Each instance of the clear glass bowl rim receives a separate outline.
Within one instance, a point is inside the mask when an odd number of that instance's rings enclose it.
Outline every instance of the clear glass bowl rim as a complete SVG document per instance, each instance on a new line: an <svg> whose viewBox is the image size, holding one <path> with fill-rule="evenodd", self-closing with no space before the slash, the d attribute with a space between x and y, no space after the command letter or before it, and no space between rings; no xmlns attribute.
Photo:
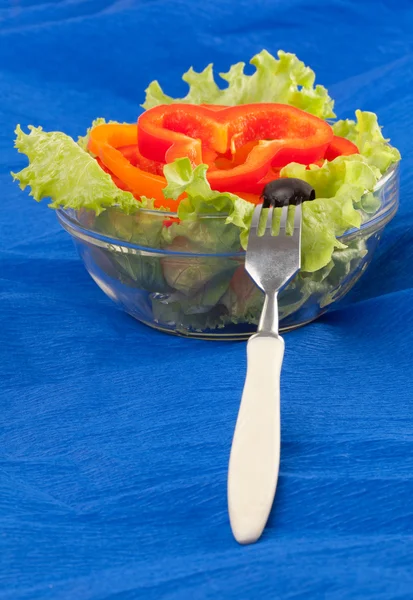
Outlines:
<svg viewBox="0 0 413 600"><path fill-rule="evenodd" d="M59 208L56 212L60 223L65 230L75 237L103 248L121 251L123 246L136 254L165 256L176 255L182 256L229 257L243 257L246 253L242 249L236 252L220 253L184 252L153 248L148 246L143 246L118 238L111 237L83 226L78 221L73 219L67 209ZM382 207L358 228L351 228L337 239L345 244L368 232L377 230L383 227L392 219L398 208L398 194L392 196L392 201ZM398 161L390 167L377 183L372 192L379 192L392 177L397 177L399 169ZM140 209L130 217L134 217L140 213L166 219L178 217L177 213L150 209ZM227 214L202 215L199 219L227 219Z"/></svg>

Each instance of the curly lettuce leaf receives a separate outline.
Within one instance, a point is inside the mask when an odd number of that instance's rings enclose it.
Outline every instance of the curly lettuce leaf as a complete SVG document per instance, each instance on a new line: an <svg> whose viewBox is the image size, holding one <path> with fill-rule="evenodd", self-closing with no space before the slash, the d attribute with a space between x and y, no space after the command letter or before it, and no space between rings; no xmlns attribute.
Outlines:
<svg viewBox="0 0 413 600"><path fill-rule="evenodd" d="M184 74L182 78L189 86L189 93L184 97L175 99L165 94L157 81L153 81L146 90L146 98L142 108L148 109L161 104L169 104L178 102L193 104L211 104L234 105L267 102L274 102L292 105L322 118L335 117L333 110L334 102L330 97L325 87L321 85L315 85L315 73L293 54L279 51L277 59L264 49L249 61L257 70L250 76L244 73L245 63L241 62L232 66L228 72L219 74L228 85L222 90L214 80L213 65L209 65L200 73L195 72L192 68Z"/></svg>
<svg viewBox="0 0 413 600"><path fill-rule="evenodd" d="M229 252L239 249L240 243L240 231L247 235L253 212L254 205L229 192L220 192L212 190L206 178L207 165L202 164L197 166L193 169L188 158L183 158L164 166L164 174L167 180L167 185L163 192L166 198L177 199L184 191L187 195L180 203L178 209L178 215L180 222L172 225L164 234L164 239L169 242L175 237L184 235L198 245L199 251L210 252ZM209 219L198 219L203 215L209 215Z"/></svg>
<svg viewBox="0 0 413 600"><path fill-rule="evenodd" d="M288 177L296 177L308 182L316 191L316 200L304 203L303 208L302 253L302 270L308 272L315 272L328 264L335 249L345 247L337 238L352 228L359 228L361 224L361 215L356 207L366 190L372 190L380 175L379 170L367 164L362 156L358 155L337 157L333 162L326 162L320 167L314 165L309 169L302 165L293 162L282 169L281 176Z"/></svg>
<svg viewBox="0 0 413 600"><path fill-rule="evenodd" d="M357 146L361 154L366 160L368 164L380 170L381 174L385 173L391 164L399 161L401 157L400 152L388 143L390 140L383 137L381 129L378 123L377 114L366 111L356 110L356 121L348 119L337 121L333 126L334 133L339 136L347 138Z"/></svg>
<svg viewBox="0 0 413 600"><path fill-rule="evenodd" d="M320 167L314 165L309 169L299 163L290 163L280 172L283 177L296 177L308 182L316 191L316 200L303 204L302 269L307 272L317 271L328 264L335 249L345 247L337 238L349 229L361 227L361 215L357 208L366 190L372 190L380 176L380 171L375 167L369 165L361 155L339 157L331 162L326 162ZM188 159L179 159L165 167L165 174L168 184L164 191L165 197L178 198L183 192L187 195L181 203L178 212L181 222L173 225L164 232L163 239L166 244L171 243L174 238L180 236L190 240L198 250L220 252L235 250L239 239L242 246L247 247L249 231L254 205L233 194L212 191L206 177L207 165L198 165L194 170ZM211 215L212 219L198 219L198 215ZM212 217L226 214L225 219ZM229 223L237 226L233 229L229 228Z"/></svg>
<svg viewBox="0 0 413 600"><path fill-rule="evenodd" d="M110 176L102 170L96 161L75 142L72 138L61 132L44 132L42 128L29 126L30 133L26 134L18 124L16 131L15 147L29 158L29 165L17 173L12 173L13 179L19 181L20 188L24 190L28 186L32 187L30 194L36 201L40 201L44 198L52 198L50 208L81 209L93 210L97 215L110 206L116 205L124 212L128 214L136 211L139 206L138 202L131 193L121 190L115 185Z"/></svg>

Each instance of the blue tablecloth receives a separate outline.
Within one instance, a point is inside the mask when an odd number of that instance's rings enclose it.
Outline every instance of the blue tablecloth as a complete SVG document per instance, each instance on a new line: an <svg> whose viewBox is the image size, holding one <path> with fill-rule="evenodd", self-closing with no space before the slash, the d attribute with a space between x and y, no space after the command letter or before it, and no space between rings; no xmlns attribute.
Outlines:
<svg viewBox="0 0 413 600"><path fill-rule="evenodd" d="M41 3L34 0L0 0L0 159L1 163L0 244L0 388L1 404L0 537L0 598L8 600L257 599L400 599L413 597L413 396L412 387L413 307L412 89L413 83L413 5L409 2L276 0L191 2L187 0L65 0ZM11 148L15 123L43 125L46 130L63 130L72 135L82 133L95 116L134 121L147 83L157 77L171 94L185 92L180 76L191 64L198 70L213 61L220 72L239 60L246 60L264 47L273 53L279 48L294 52L317 71L318 81L330 87L339 116L351 116L356 107L378 112L386 134L403 153L400 212L388 228L371 267L343 307L302 329L286 335L286 352L282 382L282 461L276 505L260 544L242 548L234 542L229 528L226 504L227 460L245 372L245 344L184 340L154 332L119 311L86 274L71 241L45 203L39 206L10 181L9 170L18 170L26 161Z"/></svg>

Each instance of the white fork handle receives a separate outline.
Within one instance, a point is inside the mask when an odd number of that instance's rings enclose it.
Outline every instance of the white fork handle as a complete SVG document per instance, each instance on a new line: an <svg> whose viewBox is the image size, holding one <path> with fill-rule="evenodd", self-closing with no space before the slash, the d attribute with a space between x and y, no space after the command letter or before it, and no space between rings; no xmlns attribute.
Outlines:
<svg viewBox="0 0 413 600"><path fill-rule="evenodd" d="M278 478L280 454L280 375L284 353L284 342L282 338L270 334L258 333L250 338L247 345L247 373L230 455L228 479L228 504L231 527L235 538L241 544L253 543L259 539L268 519L274 499Z"/></svg>

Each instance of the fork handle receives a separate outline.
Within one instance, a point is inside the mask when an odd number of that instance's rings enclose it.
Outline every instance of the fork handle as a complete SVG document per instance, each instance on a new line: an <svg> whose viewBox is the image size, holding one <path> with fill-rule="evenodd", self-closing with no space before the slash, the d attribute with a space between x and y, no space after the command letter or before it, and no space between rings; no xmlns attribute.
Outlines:
<svg viewBox="0 0 413 600"><path fill-rule="evenodd" d="M235 538L241 544L253 543L259 539L268 519L274 499L278 478L280 454L280 375L284 353L284 340L275 334L258 333L250 338L247 345L247 373L230 455L228 479L228 504L231 527Z"/></svg>

